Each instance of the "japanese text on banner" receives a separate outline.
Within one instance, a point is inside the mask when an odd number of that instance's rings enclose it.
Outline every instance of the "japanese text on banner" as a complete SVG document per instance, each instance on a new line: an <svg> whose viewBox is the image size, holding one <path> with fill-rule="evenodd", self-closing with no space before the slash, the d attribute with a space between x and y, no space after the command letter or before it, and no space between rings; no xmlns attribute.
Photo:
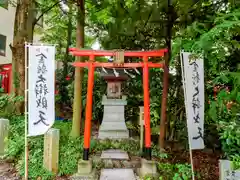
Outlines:
<svg viewBox="0 0 240 180"><path fill-rule="evenodd" d="M201 59L194 59L190 60L189 56L192 54L184 52L182 55L184 75L184 81L185 95L186 107L187 117L187 121L189 140L190 145L191 149L203 149L204 147L204 142L203 138L204 132L204 71L203 60Z"/></svg>
<svg viewBox="0 0 240 180"><path fill-rule="evenodd" d="M49 128L53 125L55 118L55 105L54 90L54 86L55 66L54 68L55 60L55 46L29 46L29 80L28 84L29 90L28 110L29 108L28 127L28 136L34 136L41 135L47 132Z"/></svg>

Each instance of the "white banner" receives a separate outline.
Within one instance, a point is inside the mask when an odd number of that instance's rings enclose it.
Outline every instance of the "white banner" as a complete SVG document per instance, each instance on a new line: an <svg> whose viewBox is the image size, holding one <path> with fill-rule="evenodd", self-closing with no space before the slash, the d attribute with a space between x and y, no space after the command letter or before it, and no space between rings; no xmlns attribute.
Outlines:
<svg viewBox="0 0 240 180"><path fill-rule="evenodd" d="M28 78L28 136L33 136L42 135L46 133L51 127L54 123L55 119L55 95L54 91L55 87L55 46L36 46L28 45L28 57L29 61Z"/></svg>
<svg viewBox="0 0 240 180"><path fill-rule="evenodd" d="M204 147L204 138L203 140L204 134L204 63L202 59L192 59L190 60L189 58L191 54L186 52L181 52L182 70L183 84L184 90L185 104L187 117L187 121L189 144L191 149L203 149Z"/></svg>

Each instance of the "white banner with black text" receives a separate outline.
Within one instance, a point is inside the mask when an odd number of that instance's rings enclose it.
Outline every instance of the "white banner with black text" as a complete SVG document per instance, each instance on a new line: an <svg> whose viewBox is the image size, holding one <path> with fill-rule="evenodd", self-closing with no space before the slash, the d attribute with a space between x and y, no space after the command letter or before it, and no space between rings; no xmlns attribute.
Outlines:
<svg viewBox="0 0 240 180"><path fill-rule="evenodd" d="M46 46L44 45L40 46L32 45L28 45L28 64L29 62L28 71L28 136L36 136L45 134L52 126L55 120L55 93L54 95L55 89L55 46Z"/></svg>
<svg viewBox="0 0 240 180"><path fill-rule="evenodd" d="M183 76L183 85L185 93L184 93L187 118L187 123L189 143L190 149L194 150L195 149L204 149L204 64L203 59L197 58L192 57L191 53L185 52L181 52L182 69L183 73L182 78Z"/></svg>

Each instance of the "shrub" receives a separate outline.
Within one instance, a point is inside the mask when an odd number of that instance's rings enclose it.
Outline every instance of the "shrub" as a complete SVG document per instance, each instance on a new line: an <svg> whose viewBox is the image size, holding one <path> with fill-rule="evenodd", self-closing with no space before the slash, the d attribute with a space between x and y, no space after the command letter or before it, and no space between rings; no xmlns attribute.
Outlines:
<svg viewBox="0 0 240 180"><path fill-rule="evenodd" d="M67 122L56 122L54 127L60 129L60 133L59 166L59 175L65 175L72 174L76 172L77 166L77 162L82 154L83 148L83 138L72 139L69 135L71 128L71 123ZM10 128L8 144L7 155L8 158L16 160L18 170L21 176L25 175L24 174L24 116L13 116L10 120ZM35 178L40 177L44 180L50 179L54 175L43 168L43 136L39 136L37 137L32 137L28 138L29 152L29 179L37 179Z"/></svg>
<svg viewBox="0 0 240 180"><path fill-rule="evenodd" d="M2 95L0 95L0 117L5 117L7 118L13 116L16 112L16 103L22 102L25 99L21 96L16 96L12 95L4 94Z"/></svg>
<svg viewBox="0 0 240 180"><path fill-rule="evenodd" d="M191 179L192 175L191 169L191 165L189 164L178 164L162 163L158 163L158 169L161 175L159 178L160 179L165 179L182 180L186 180Z"/></svg>

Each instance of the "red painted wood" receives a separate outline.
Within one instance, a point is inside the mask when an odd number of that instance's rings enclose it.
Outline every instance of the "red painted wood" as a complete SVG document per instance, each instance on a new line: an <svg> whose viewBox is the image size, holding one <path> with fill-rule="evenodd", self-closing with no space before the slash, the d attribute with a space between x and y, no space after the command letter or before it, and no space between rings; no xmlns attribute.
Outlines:
<svg viewBox="0 0 240 180"><path fill-rule="evenodd" d="M91 61L89 65L88 76L87 96L86 112L85 119L84 137L84 147L85 149L89 149L90 147L91 134L91 130L92 112L92 107L93 95L94 77L94 65L93 60L94 62L94 56L90 56L90 61Z"/></svg>
<svg viewBox="0 0 240 180"><path fill-rule="evenodd" d="M136 63L126 63L119 65L118 65L114 63L108 63L94 62L94 66L97 67L115 68L134 68L143 67L143 63L142 62ZM164 64L160 63L156 63L148 62L148 67L151 68L163 68ZM89 62L75 62L71 64L74 66L77 67L87 67L89 66Z"/></svg>
<svg viewBox="0 0 240 180"><path fill-rule="evenodd" d="M151 148L151 136L150 119L150 106L149 89L149 71L148 62L148 57L144 57L143 75L143 82L144 100L144 113L145 131L145 147L147 148Z"/></svg>
<svg viewBox="0 0 240 180"><path fill-rule="evenodd" d="M92 55L97 56L114 56L116 55L116 51L102 50L80 50L76 48L69 48L70 53L75 56L88 56ZM143 56L152 57L160 57L164 56L165 53L169 51L166 49L159 49L161 50L145 51L124 51L124 56L129 57L145 57Z"/></svg>

